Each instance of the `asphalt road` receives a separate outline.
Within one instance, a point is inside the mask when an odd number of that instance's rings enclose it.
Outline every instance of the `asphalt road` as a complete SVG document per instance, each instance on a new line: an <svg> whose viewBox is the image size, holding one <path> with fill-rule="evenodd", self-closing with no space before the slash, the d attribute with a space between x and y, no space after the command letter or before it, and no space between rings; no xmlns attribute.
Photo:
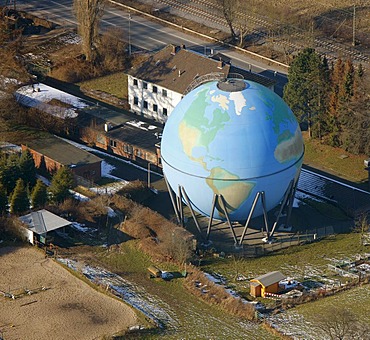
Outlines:
<svg viewBox="0 0 370 340"><path fill-rule="evenodd" d="M210 54L212 49L214 53L219 52L224 54L231 58L233 65L246 69L251 68L252 71L276 80L275 92L281 96L283 92L283 87L287 81L286 76L280 68L268 65L261 60L256 60L241 52L232 50L226 45L219 44L204 38L194 36L180 30L169 27L156 21L150 20L146 17L127 12L120 8L116 8L107 6L101 22L101 30L111 27L117 27L123 30L123 39L132 44L132 49L138 48L150 51L155 51L164 47L169 44L184 45L189 49L202 54ZM23 0L17 0L17 9L27 11L52 21L60 25L68 27L76 27L77 23L72 8L73 0L60 0L56 1L44 0L33 1Z"/></svg>

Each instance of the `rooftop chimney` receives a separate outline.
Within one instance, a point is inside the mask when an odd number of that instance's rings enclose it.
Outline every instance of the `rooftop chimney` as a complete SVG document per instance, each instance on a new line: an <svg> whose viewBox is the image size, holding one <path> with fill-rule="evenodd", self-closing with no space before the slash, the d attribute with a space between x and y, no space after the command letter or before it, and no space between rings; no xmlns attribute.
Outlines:
<svg viewBox="0 0 370 340"><path fill-rule="evenodd" d="M172 49L171 54L174 55L177 53L179 47L174 45L172 45Z"/></svg>
<svg viewBox="0 0 370 340"><path fill-rule="evenodd" d="M223 67L223 62L221 58L220 58L218 62L217 68L218 67L220 69L224 68Z"/></svg>

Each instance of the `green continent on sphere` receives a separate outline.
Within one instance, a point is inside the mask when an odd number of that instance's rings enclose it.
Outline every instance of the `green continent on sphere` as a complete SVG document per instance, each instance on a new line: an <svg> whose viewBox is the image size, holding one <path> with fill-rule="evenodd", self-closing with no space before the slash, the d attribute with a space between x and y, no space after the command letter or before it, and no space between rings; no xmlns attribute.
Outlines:
<svg viewBox="0 0 370 340"><path fill-rule="evenodd" d="M214 193L222 195L227 203L227 209L232 212L238 209L244 201L248 198L254 187L256 183L250 182L242 182L238 181L239 177L231 173L224 169L219 167L216 167L211 170L210 176L206 180L207 185L211 188Z"/></svg>
<svg viewBox="0 0 370 340"><path fill-rule="evenodd" d="M193 148L203 146L208 150L209 145L215 138L219 130L223 128L226 122L230 120L230 117L227 110L216 109L212 112L213 116L211 121L206 116L205 118L206 107L212 105L208 102L209 98L207 97L208 87L206 87L198 92L195 99L185 112L183 119L179 125L179 135L183 148L184 153L192 160L201 163L204 168L207 168L203 161L203 157L199 157L197 158L193 156Z"/></svg>
<svg viewBox="0 0 370 340"><path fill-rule="evenodd" d="M288 122L290 122L294 124L296 120L294 115L289 111L286 105L283 101L269 100L272 99L272 93L264 92L264 95L268 97L268 101L262 98L262 99L269 108L269 111L266 112L266 119L272 121L273 130L278 138L280 137L281 133L281 124Z"/></svg>

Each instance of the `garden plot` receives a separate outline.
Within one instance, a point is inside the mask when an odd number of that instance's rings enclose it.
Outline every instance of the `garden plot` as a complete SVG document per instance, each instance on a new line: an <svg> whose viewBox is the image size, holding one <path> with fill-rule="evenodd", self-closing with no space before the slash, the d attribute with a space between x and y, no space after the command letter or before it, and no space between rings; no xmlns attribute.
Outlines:
<svg viewBox="0 0 370 340"><path fill-rule="evenodd" d="M347 277L355 279L358 279L366 277L370 277L370 254L365 254L361 255L357 255L355 259L348 259L344 260L332 259L332 264L329 264L328 267L343 277Z"/></svg>
<svg viewBox="0 0 370 340"><path fill-rule="evenodd" d="M370 299L370 285L363 285L343 292L339 295L332 296L309 303L301 305L278 314L269 316L266 319L273 327L283 334L291 336L294 339L304 339L311 340L328 339L329 337L321 332L319 329L315 328L315 319L320 312L330 306L335 306L339 308L344 308L350 311L360 323L368 323Z"/></svg>

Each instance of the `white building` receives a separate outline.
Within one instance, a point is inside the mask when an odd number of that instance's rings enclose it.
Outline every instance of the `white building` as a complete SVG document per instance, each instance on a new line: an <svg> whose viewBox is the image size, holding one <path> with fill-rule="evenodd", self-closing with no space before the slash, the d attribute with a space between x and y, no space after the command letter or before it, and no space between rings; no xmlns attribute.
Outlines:
<svg viewBox="0 0 370 340"><path fill-rule="evenodd" d="M243 78L255 81L273 89L274 82L267 78L251 72L234 67L230 63L230 59L220 54L209 57L190 51L183 47L168 45L167 47L152 55L145 61L140 66L130 69L128 73L128 99L131 110L137 114L160 122L165 123L168 117L187 91L197 80L201 81L202 77L208 75L216 79L231 77L232 74L236 73Z"/></svg>

